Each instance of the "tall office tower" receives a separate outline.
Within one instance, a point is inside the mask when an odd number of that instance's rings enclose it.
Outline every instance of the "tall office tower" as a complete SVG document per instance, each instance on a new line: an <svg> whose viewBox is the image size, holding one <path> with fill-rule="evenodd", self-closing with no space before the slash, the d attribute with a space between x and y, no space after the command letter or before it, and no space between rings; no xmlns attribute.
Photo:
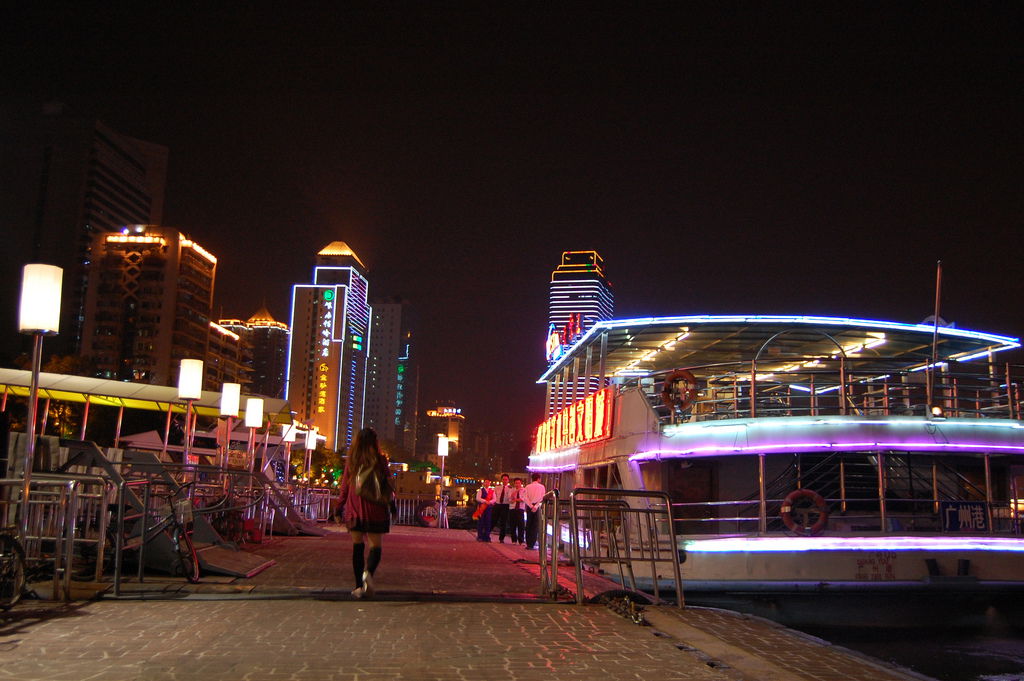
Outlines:
<svg viewBox="0 0 1024 681"><path fill-rule="evenodd" d="M89 263L94 259L91 252L95 234L118 232L127 225L162 223L168 148L123 135L93 119L76 118L64 113L62 105L48 105L41 116L36 112L14 115L2 125L4 156L0 178L0 220L5 239L3 272L18 272L25 262L43 262L64 268L60 334L47 344L47 350L56 354L74 354L81 350ZM0 301L16 300L19 277L11 275L0 278ZM0 304L9 320L0 319L3 328L13 328L13 305Z"/></svg>
<svg viewBox="0 0 1024 681"><path fill-rule="evenodd" d="M87 290L81 354L94 358L96 376L161 385L175 385L181 358L206 359L209 344L210 320L217 259L197 243L173 229L151 226L135 225L121 234L96 234L93 241L93 262Z"/></svg>
<svg viewBox="0 0 1024 681"><path fill-rule="evenodd" d="M222 319L217 323L239 335L246 350L246 361L250 369L248 390L253 393L278 398L283 398L290 332L287 325L274 319L264 305L246 321L235 319Z"/></svg>
<svg viewBox="0 0 1024 681"><path fill-rule="evenodd" d="M318 428L328 448L340 450L348 447L356 431L363 426L371 311L368 301L367 269L345 242L335 241L325 247L317 254L312 283L294 285L292 293L291 332L285 393L298 419Z"/></svg>
<svg viewBox="0 0 1024 681"><path fill-rule="evenodd" d="M372 344L370 351L366 401L366 425L375 429L381 438L396 443L411 454L415 445L416 385L415 373L412 369L412 335L408 302L397 298L382 302L374 302L371 329Z"/></svg>
<svg viewBox="0 0 1024 681"><path fill-rule="evenodd" d="M552 272L549 289L549 323L546 350L547 361L552 362L560 356L564 348L569 345L596 322L613 318L614 301L611 286L604 274L604 259L595 251L568 251L562 253L561 264Z"/></svg>
<svg viewBox="0 0 1024 681"><path fill-rule="evenodd" d="M251 348L240 334L216 322L210 321L207 350L204 361L204 385L210 390L219 390L224 383L228 382L241 384L247 392L252 392L250 375L252 362Z"/></svg>

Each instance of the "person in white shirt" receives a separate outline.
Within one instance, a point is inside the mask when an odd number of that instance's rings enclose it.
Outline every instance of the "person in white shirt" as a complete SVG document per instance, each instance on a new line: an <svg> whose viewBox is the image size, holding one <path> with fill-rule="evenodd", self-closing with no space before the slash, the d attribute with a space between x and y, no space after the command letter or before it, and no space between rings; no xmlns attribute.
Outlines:
<svg viewBox="0 0 1024 681"><path fill-rule="evenodd" d="M513 492L512 499L509 510L509 520L511 539L514 544L525 545L525 504L523 480L520 477L513 480Z"/></svg>
<svg viewBox="0 0 1024 681"><path fill-rule="evenodd" d="M526 509L526 519L525 540L527 549L532 550L536 548L538 537L539 513L546 489L540 481L540 473L532 473L532 482L523 489L523 498Z"/></svg>
<svg viewBox="0 0 1024 681"><path fill-rule="evenodd" d="M495 487L495 500L493 512L493 524L499 528L499 542L504 543L506 534L508 534L509 524L509 508L514 491L510 483L510 476L507 474L502 474L500 484Z"/></svg>

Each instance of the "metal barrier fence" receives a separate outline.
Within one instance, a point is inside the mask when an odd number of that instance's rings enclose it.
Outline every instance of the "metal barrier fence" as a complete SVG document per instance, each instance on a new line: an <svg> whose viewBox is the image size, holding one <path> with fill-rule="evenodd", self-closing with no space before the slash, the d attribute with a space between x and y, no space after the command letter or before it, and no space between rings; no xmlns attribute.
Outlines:
<svg viewBox="0 0 1024 681"><path fill-rule="evenodd" d="M684 603L679 551L675 537L671 500L667 493L632 490L594 488L578 488L571 493L569 503L559 500L558 491L554 489L545 495L540 518L540 552L541 596L555 598L558 592L557 574L560 556L564 548L568 548L569 558L575 569L577 604L584 603L583 570L585 566L599 567L603 564L615 564L623 587L639 591L634 566L643 565L649 569L655 603L663 602L659 586L659 566L669 565L672 571L677 606L683 607Z"/></svg>
<svg viewBox="0 0 1024 681"><path fill-rule="evenodd" d="M110 481L98 476L36 473L30 481L27 535L18 537L25 551L26 562L44 574L47 566L51 567L53 599L70 600L75 558L84 546L90 546L94 553L102 555L109 518L109 507L115 497L116 489ZM20 502L23 479L0 479L0 515L8 525L15 518Z"/></svg>

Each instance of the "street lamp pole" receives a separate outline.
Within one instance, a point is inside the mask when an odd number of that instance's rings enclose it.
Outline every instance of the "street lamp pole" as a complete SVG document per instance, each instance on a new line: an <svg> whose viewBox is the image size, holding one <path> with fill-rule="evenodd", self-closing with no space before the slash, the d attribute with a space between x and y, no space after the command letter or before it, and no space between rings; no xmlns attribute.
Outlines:
<svg viewBox="0 0 1024 681"><path fill-rule="evenodd" d="M196 482L198 476L197 461L192 461L192 432L194 425L193 421L192 408L194 401L201 398L204 360L190 359L182 359L180 363L178 381L178 397L186 403L182 457L182 462L185 466L185 470L190 472L191 482ZM190 489L188 495L190 499L194 496L194 484Z"/></svg>
<svg viewBox="0 0 1024 681"><path fill-rule="evenodd" d="M22 285L19 314L19 332L33 335L33 344L29 407L26 425L26 440L22 470L23 482L20 510L20 531L22 542L27 537L29 528L29 498L36 437L36 418L38 406L38 386L41 367L42 339L44 335L56 335L59 331L61 289L63 269L55 266L42 264L28 264L23 267Z"/></svg>
<svg viewBox="0 0 1024 681"><path fill-rule="evenodd" d="M249 429L249 435L247 447L248 470L249 474L248 486L251 490L254 467L255 451L255 431L262 426L264 413L264 400L261 398L248 398L246 402L245 419L245 424Z"/></svg>
<svg viewBox="0 0 1024 681"><path fill-rule="evenodd" d="M234 420L238 415L240 403L240 384L227 382L222 384L222 391L220 407L220 415L226 418L226 426L225 437L218 467L226 471L228 464L230 452L231 438L234 426Z"/></svg>

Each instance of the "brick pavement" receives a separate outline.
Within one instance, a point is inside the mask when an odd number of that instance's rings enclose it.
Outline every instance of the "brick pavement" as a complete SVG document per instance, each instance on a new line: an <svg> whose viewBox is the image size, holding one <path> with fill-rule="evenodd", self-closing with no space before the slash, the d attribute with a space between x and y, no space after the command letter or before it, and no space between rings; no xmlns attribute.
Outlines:
<svg viewBox="0 0 1024 681"><path fill-rule="evenodd" d="M705 679L719 681L903 681L920 678L757 618L703 608L646 607L644 614L652 626L639 626L602 606L544 602L536 596L539 583L537 557L518 546L477 543L469 532L397 527L385 540L383 561L376 579L381 597L372 601L351 600L350 539L341 531L324 537L281 537L253 550L278 564L248 580L209 576L199 586L159 577L128 587L128 597L62 606L28 602L0 616L0 679L55 681L86 679L240 679L325 680L440 679L476 681L588 679L617 680ZM588 574L586 591L591 595L616 586L598 576Z"/></svg>

